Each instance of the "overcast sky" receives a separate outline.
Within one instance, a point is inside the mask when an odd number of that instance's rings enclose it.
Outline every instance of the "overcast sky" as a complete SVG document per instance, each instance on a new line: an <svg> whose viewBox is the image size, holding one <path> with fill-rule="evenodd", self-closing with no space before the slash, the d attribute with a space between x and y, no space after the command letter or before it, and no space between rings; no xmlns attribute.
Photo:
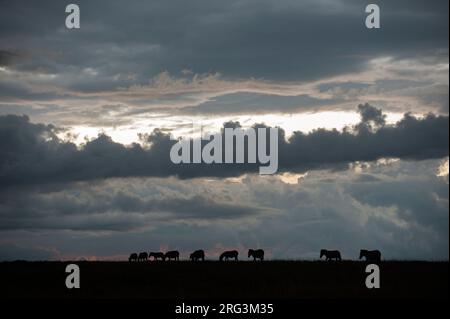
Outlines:
<svg viewBox="0 0 450 319"><path fill-rule="evenodd" d="M0 260L29 259L125 259L130 252L179 249L184 257L192 250L203 248L212 259L224 249L264 248L270 258L317 258L320 248L341 249L344 258L357 258L359 249L380 249L387 259L449 259L449 187L448 174L449 96L448 1L376 1L381 10L381 29L368 29L364 26L366 2L355 0L266 0L76 1L81 10L81 29L66 29L65 1L0 1L0 235ZM202 123L209 132L218 132L225 127L279 127L279 173L271 176L259 176L255 165L173 165L169 158L171 136L190 137L193 123Z"/></svg>

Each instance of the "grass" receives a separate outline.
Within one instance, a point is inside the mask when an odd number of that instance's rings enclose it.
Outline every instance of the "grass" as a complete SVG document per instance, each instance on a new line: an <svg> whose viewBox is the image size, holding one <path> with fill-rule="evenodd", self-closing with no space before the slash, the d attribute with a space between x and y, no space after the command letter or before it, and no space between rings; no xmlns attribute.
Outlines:
<svg viewBox="0 0 450 319"><path fill-rule="evenodd" d="M368 290L365 285L365 263L354 261L331 262L309 261L222 262L181 262L153 262L139 263L117 262L73 262L80 266L81 288L68 290L65 286L65 267L70 262L6 262L0 263L1 298L150 298L154 299L239 298L251 299L256 298L285 299L316 298L448 298L448 262L392 261L385 261L380 264L381 288Z"/></svg>

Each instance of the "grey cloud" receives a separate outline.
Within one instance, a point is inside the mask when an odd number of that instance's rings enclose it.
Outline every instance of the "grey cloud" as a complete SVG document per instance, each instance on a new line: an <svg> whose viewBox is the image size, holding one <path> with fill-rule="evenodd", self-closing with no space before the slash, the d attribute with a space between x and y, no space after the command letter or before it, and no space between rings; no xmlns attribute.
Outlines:
<svg viewBox="0 0 450 319"><path fill-rule="evenodd" d="M418 189L416 184L411 184L410 181L401 179L393 181L380 181L370 184L362 184L357 187L350 189L352 196L361 201L376 207L386 207L396 206L400 207L399 213L399 217L408 221L413 220L424 227L430 227L442 233L448 232L448 185L445 181L439 180L436 176L435 180L431 180L426 183L422 183L423 187L429 190L423 195L423 188ZM430 213L430 207L433 207L433 213Z"/></svg>
<svg viewBox="0 0 450 319"><path fill-rule="evenodd" d="M308 95L286 96L272 94L268 94L247 92L240 92L238 93L226 94L214 98L195 106L190 106L181 108L181 113L194 114L252 114L278 112L281 113L295 113L299 111L317 111L321 108L332 108L333 104L337 104L343 101L338 99L321 99L312 97Z"/></svg>
<svg viewBox="0 0 450 319"><path fill-rule="evenodd" d="M43 68L57 73L72 72L88 67L95 66L104 78L121 73L137 73L140 83L164 70L176 73L188 68L197 73L220 72L228 76L242 78L252 77L287 80L316 78L363 69L368 57L374 55L415 56L429 53L430 49L444 49L448 47L448 1L437 1L430 5L428 1L382 1L378 3L383 9L383 28L378 32L369 32L364 26L364 6L358 1L343 1L334 5L318 3L314 1L299 2L295 1L214 1L194 0L188 4L184 1L175 1L168 4L162 1L140 2L79 1L83 16L81 29L73 32L64 29L64 3L47 1L35 4L18 1L3 3L0 38L5 48L17 45L17 50L29 51L34 50L34 60L15 65L19 69L32 69Z"/></svg>
<svg viewBox="0 0 450 319"><path fill-rule="evenodd" d="M346 258L357 258L360 247L381 249L386 259L448 259L448 183L434 175L434 170L439 160L418 161L399 161L387 166L367 165L363 174L372 174L377 179L361 183L360 174L352 171L313 171L297 185L284 184L275 176L264 178L249 176L240 183L231 183L219 179L212 183L202 179L196 179L189 182L173 179L142 179L110 181L100 184L80 184L36 194L45 197L54 196L63 191L78 195L67 202L67 206L104 193L115 193L107 198L114 199L119 192L133 195L127 198L145 197L158 197L163 193L168 200L174 194L181 198L192 193L203 193L206 199L215 200L227 194L236 202L247 203L278 212L274 214L254 214L233 216L228 223L214 218L222 209L215 211L212 204L210 215L199 216L200 222L186 222L182 213L196 210L196 202L185 202L183 207L171 220L146 219L127 210L130 204L114 204L109 199L104 202L107 206L115 207L115 215L109 215L101 208L104 197L98 196L97 210L85 211L80 207L78 214L64 211L58 201L49 201L49 205L41 206L42 202L31 202L27 207L35 206L44 212L52 207L55 213L52 219L33 212L27 216L27 209L16 209L16 227L11 230L3 229L0 233L2 239L14 238L17 246L10 245L8 254L4 256L0 253L0 259L19 257L20 251L16 246L32 248L32 246L55 247L59 254L51 258L61 258L65 256L121 256L123 260L131 250L179 249L184 256L193 249L204 248L210 258L214 258L221 250L232 247L241 250L251 246L263 246L272 258L318 258L318 251L324 247L335 247L341 249ZM33 226L47 229L42 233L32 232ZM322 181L329 178L334 179L331 184ZM29 197L23 197L23 201L27 201Z"/></svg>
<svg viewBox="0 0 450 319"><path fill-rule="evenodd" d="M57 229L87 231L127 231L144 229L156 224L185 221L207 220L211 222L234 220L255 216L264 212L263 208L231 202L221 202L203 195L182 196L178 195L173 196L161 194L157 198L151 194L144 197L131 187L124 191L112 185L107 184L99 189L90 185L63 185L63 191L56 189L38 190L26 189L3 192L0 196L0 231L20 229L29 230Z"/></svg>
<svg viewBox="0 0 450 319"><path fill-rule="evenodd" d="M138 144L127 146L114 142L107 135L100 135L87 143L80 149L73 143L61 141L57 136L57 127L50 125L29 123L29 117L8 115L0 117L0 167L1 187L6 188L18 185L93 180L115 177L151 176L177 176L184 178L207 176L237 176L247 172L256 172L260 164L235 164L231 165L211 164L173 164L169 157L171 147L176 141L170 139L169 135L160 130L155 130L149 135L142 136L151 147L147 149ZM407 113L401 121L393 125L380 126L376 131L366 124L367 119L380 121L383 117L377 109L367 105L361 109L363 122L351 129L347 128L343 131L319 129L307 134L295 131L286 141L282 128L279 132L279 171L301 171L328 166L334 166L356 161L370 161L386 157L409 159L441 158L448 155L448 117L429 114L424 119L418 119ZM240 123L227 123L233 127Z"/></svg>
<svg viewBox="0 0 450 319"><path fill-rule="evenodd" d="M386 122L386 115L383 114L382 110L372 106L370 104L366 103L367 104L362 104L358 105L358 110L361 116L361 121L362 123L371 125L372 122L376 127L384 126Z"/></svg>
<svg viewBox="0 0 450 319"><path fill-rule="evenodd" d="M150 79L165 71L177 75L187 69L196 74L222 74L221 79L229 81L254 79L275 85L304 82L314 79L326 79L333 76L371 69L370 61L374 58L390 56L395 63L407 59L429 65L448 64L448 1L442 1L381 1L383 25L381 30L367 30L364 26L364 5L357 1L350 0L331 3L327 2L286 0L280 1L219 1L193 0L188 5L182 0L173 1L169 4L163 1L120 1L113 4L109 1L79 1L82 12L82 29L69 31L63 26L65 15L63 3L49 0L34 3L20 1L4 2L0 18L0 58L15 75L0 73L0 92L2 102L22 104L26 101L35 108L38 103L52 104L55 100L96 102L104 98L110 103L122 102L130 106L130 110L124 115L165 111L175 115L176 109L164 109L165 104L173 102L187 107L181 111L191 114L218 114L252 112L288 112L335 107L339 101L348 100L343 107L369 100L363 96L368 95L373 103L382 103L387 94L397 94L397 111L440 112L448 114L448 84L436 80L427 87L423 85L416 90L418 83L407 86L401 76L413 79L431 76L440 77L431 71L406 67L389 70L394 77L385 83L377 82L371 85L359 82L357 73L352 85L341 83L334 93L325 87L319 88L332 96L320 99L306 95L275 97L271 94L243 93L221 95L225 92L216 92L216 97L197 106L203 92L197 92L197 99L186 93L128 97L121 101L117 100L119 89L148 84ZM109 121L96 121L96 112L91 113L90 119L79 116L79 110L66 102L65 120L59 112L49 113L52 122L60 124L78 124L86 122L101 125ZM416 105L403 101L405 96L424 102L424 109L413 109ZM390 103L384 103L385 110L394 110ZM42 74L55 76L42 82ZM34 110L26 113L33 116Z"/></svg>
<svg viewBox="0 0 450 319"><path fill-rule="evenodd" d="M18 56L17 55L16 53L5 50L0 50L0 66L7 66L13 64L14 59Z"/></svg>
<svg viewBox="0 0 450 319"><path fill-rule="evenodd" d="M28 87L22 83L16 83L0 82L0 87L1 101L3 102L16 101L18 96L20 99L38 101L43 101L54 100L59 96L52 92L35 92L29 87Z"/></svg>
<svg viewBox="0 0 450 319"><path fill-rule="evenodd" d="M53 251L44 247L39 247L27 245L24 246L9 242L3 243L0 242L0 257L2 261L27 260L40 260L38 261L47 260L52 260L55 256L55 251Z"/></svg>

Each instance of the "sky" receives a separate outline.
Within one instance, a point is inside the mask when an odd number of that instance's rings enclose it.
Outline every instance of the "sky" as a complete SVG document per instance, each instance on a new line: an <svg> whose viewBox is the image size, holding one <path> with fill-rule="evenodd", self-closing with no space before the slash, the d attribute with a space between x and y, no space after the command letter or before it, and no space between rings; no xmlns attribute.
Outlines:
<svg viewBox="0 0 450 319"><path fill-rule="evenodd" d="M0 260L125 260L131 252L178 250L186 257L192 250L203 249L211 260L227 249L238 249L243 255L248 248L263 248L271 259L318 259L320 249L339 249L345 259L358 258L360 249L379 249L386 259L448 260L449 254L449 102L448 0L376 1L381 11L381 29L366 29L364 0L175 0L79 1L81 28L66 29L65 1L0 0L0 213ZM193 122L213 134L227 127L278 127L279 165L278 174L261 176L253 164L216 164L174 165L168 157L175 138L193 138Z"/></svg>

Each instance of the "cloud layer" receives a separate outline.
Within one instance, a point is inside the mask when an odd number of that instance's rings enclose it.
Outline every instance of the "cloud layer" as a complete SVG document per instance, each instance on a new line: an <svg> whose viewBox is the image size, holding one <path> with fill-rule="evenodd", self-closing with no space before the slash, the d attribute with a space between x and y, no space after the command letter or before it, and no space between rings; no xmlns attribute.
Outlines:
<svg viewBox="0 0 450 319"><path fill-rule="evenodd" d="M404 113L410 111L420 114L431 112L448 114L448 1L381 1L377 3L382 9L382 29L370 31L364 27L364 6L358 1L298 1L294 0L270 1L216 1L194 0L188 4L178 0L168 4L163 1L122 1L112 4L108 1L79 1L82 14L81 30L67 30L64 26L64 3L48 0L34 4L19 0L5 2L0 17L0 113L26 114L41 121L67 126L88 125L96 127L131 124L138 118L159 115L159 119L182 114L195 116L201 114L219 116L238 114L298 113L325 110L353 110L355 104L368 102L382 106L385 111Z"/></svg>
<svg viewBox="0 0 450 319"><path fill-rule="evenodd" d="M30 122L28 116L0 116L0 147L1 153L0 172L2 188L20 185L91 180L116 177L151 176L155 177L176 176L186 178L212 176L237 176L249 172L255 172L259 164L173 164L169 156L171 147L176 141L170 139L170 135L156 129L149 135L142 135L149 147L138 144L127 146L113 142L107 135L102 135L88 142L80 148L73 143L61 140L57 135L58 128L52 125L36 124ZM385 125L382 111L369 105L361 105L359 109L363 121L352 129L348 128L343 131L318 129L308 134L296 132L286 140L282 129L279 134L279 171L303 171L320 167L341 165L356 161L372 161L380 158L393 157L404 159L418 159L441 158L448 155L448 136L449 124L448 117L429 114L421 120L407 114L395 125ZM229 123L225 125L239 125Z"/></svg>
<svg viewBox="0 0 450 319"><path fill-rule="evenodd" d="M286 184L276 176L261 177L249 175L239 181L195 179L189 182L176 179L152 178L115 179L97 183L81 183L16 193L17 197L6 194L2 199L1 221L3 238L14 238L0 242L0 257L5 258L46 258L59 259L89 257L112 259L125 259L130 251L139 250L179 249L184 257L193 249L204 248L209 258L214 259L223 249L236 248L242 251L249 247L263 247L272 258L317 258L320 248L340 248L345 258L356 258L360 248L381 249L385 258L405 259L448 259L448 171L446 178L435 176L439 160L421 161L384 161L360 163L359 167L337 171L323 170L311 171L296 184Z"/></svg>

